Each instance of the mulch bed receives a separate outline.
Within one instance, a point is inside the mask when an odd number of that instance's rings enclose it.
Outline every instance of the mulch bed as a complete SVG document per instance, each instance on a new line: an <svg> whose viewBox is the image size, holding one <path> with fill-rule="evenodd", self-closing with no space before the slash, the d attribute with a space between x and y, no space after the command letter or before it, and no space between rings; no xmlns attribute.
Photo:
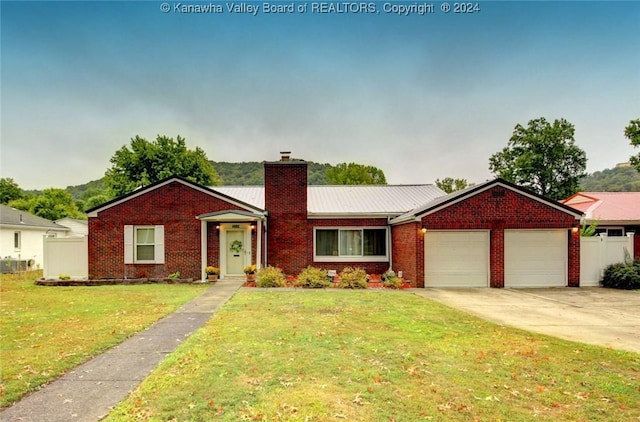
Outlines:
<svg viewBox="0 0 640 422"><path fill-rule="evenodd" d="M370 281L366 284L368 289L384 289L395 290L384 286L381 281ZM409 282L404 282L399 289L409 289L415 287ZM245 282L242 287L257 287L255 281L251 282ZM294 281L288 277L286 287L295 287L292 282ZM335 282L327 288L338 288L338 284L339 283Z"/></svg>
<svg viewBox="0 0 640 422"><path fill-rule="evenodd" d="M176 279L170 278L132 278L130 279L72 279L68 280L54 279L39 279L35 280L35 285L48 286L92 286L115 285L130 285L153 284L191 284L195 282L193 278Z"/></svg>

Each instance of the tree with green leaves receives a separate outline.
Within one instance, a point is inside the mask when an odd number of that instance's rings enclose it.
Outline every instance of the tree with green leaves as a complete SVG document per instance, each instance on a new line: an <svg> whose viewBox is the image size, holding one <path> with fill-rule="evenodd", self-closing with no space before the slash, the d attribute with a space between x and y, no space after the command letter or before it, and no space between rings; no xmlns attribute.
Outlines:
<svg viewBox="0 0 640 422"><path fill-rule="evenodd" d="M456 191L461 190L473 185L468 183L466 179L456 179L449 177L447 177L441 180L436 178L435 185L446 193L451 193Z"/></svg>
<svg viewBox="0 0 640 422"><path fill-rule="evenodd" d="M340 163L337 166L327 169L326 174L327 183L335 185L382 185L387 184L384 172L376 167L372 166L353 163Z"/></svg>
<svg viewBox="0 0 640 422"><path fill-rule="evenodd" d="M42 190L42 194L10 201L8 205L14 208L23 210L40 217L52 220L56 220L65 217L84 219L86 217L77 207L72 195L64 189L54 188Z"/></svg>
<svg viewBox="0 0 640 422"><path fill-rule="evenodd" d="M24 192L15 181L11 178L0 178L0 203L5 204L9 203L10 201L19 199L24 196Z"/></svg>
<svg viewBox="0 0 640 422"><path fill-rule="evenodd" d="M110 160L112 166L105 174L105 184L113 197L126 194L140 187L153 183L171 176L180 176L197 183L207 186L220 184L220 178L201 148L197 147L193 150L188 149L184 138L177 136L175 140L165 136L157 136L156 140L151 142L137 136L131 140L130 147L124 146L115 153Z"/></svg>
<svg viewBox="0 0 640 422"><path fill-rule="evenodd" d="M636 119L630 121L629 125L625 127L625 131L624 133L626 138L629 139L631 145L635 148L640 146L640 119ZM630 161L633 166L640 172L640 152L637 155L630 157Z"/></svg>
<svg viewBox="0 0 640 422"><path fill-rule="evenodd" d="M578 191L580 179L586 175L585 171L587 162L586 153L576 145L574 137L575 130L573 125L564 119L555 120L552 124L547 122L544 117L529 121L527 127L517 124L507 146L501 151L491 156L489 162L490 171L496 176L528 188L540 194L556 200L564 199Z"/></svg>

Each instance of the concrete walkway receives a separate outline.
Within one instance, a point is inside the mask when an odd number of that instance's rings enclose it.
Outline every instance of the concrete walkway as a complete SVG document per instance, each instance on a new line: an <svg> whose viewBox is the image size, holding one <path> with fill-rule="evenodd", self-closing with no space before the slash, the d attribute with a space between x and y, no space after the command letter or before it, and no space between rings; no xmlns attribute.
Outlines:
<svg viewBox="0 0 640 422"><path fill-rule="evenodd" d="M591 287L575 288L503 289L480 288L476 289L411 289L413 293L442 303L497 323L574 341L640 353L640 291L629 291Z"/></svg>
<svg viewBox="0 0 640 422"><path fill-rule="evenodd" d="M245 280L221 280L212 286L202 294L172 314L160 320L146 330L139 333L124 342L71 371L59 379L23 399L0 413L0 422L16 421L52 422L63 421L97 421L108 414L111 408L122 400L170 353L189 336L211 318L214 313L242 286Z"/></svg>

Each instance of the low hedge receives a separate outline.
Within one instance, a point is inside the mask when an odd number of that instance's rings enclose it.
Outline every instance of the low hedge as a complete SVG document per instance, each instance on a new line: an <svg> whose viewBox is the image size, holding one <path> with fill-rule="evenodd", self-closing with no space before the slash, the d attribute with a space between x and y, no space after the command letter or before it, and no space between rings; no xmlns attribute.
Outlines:
<svg viewBox="0 0 640 422"><path fill-rule="evenodd" d="M286 283L286 278L281 269L276 267L269 266L262 268L258 271L257 277L256 286L261 288L270 287L284 287Z"/></svg>
<svg viewBox="0 0 640 422"><path fill-rule="evenodd" d="M329 280L327 270L322 269L310 266L307 266L298 276L294 284L296 287L313 288L323 288L328 287L332 284Z"/></svg>
<svg viewBox="0 0 640 422"><path fill-rule="evenodd" d="M610 265L604 270L604 274L601 283L603 287L629 290L640 289L640 259L637 259L631 263L630 262L624 263L618 263Z"/></svg>

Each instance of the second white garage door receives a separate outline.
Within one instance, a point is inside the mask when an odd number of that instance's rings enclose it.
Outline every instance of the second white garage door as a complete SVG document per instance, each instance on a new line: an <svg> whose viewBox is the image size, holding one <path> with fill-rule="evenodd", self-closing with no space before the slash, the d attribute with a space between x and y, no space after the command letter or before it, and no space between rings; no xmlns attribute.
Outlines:
<svg viewBox="0 0 640 422"><path fill-rule="evenodd" d="M426 231L425 236L425 287L488 287L489 237L489 231Z"/></svg>
<svg viewBox="0 0 640 422"><path fill-rule="evenodd" d="M567 230L505 230L505 287L559 287L567 285L567 255L568 245Z"/></svg>

